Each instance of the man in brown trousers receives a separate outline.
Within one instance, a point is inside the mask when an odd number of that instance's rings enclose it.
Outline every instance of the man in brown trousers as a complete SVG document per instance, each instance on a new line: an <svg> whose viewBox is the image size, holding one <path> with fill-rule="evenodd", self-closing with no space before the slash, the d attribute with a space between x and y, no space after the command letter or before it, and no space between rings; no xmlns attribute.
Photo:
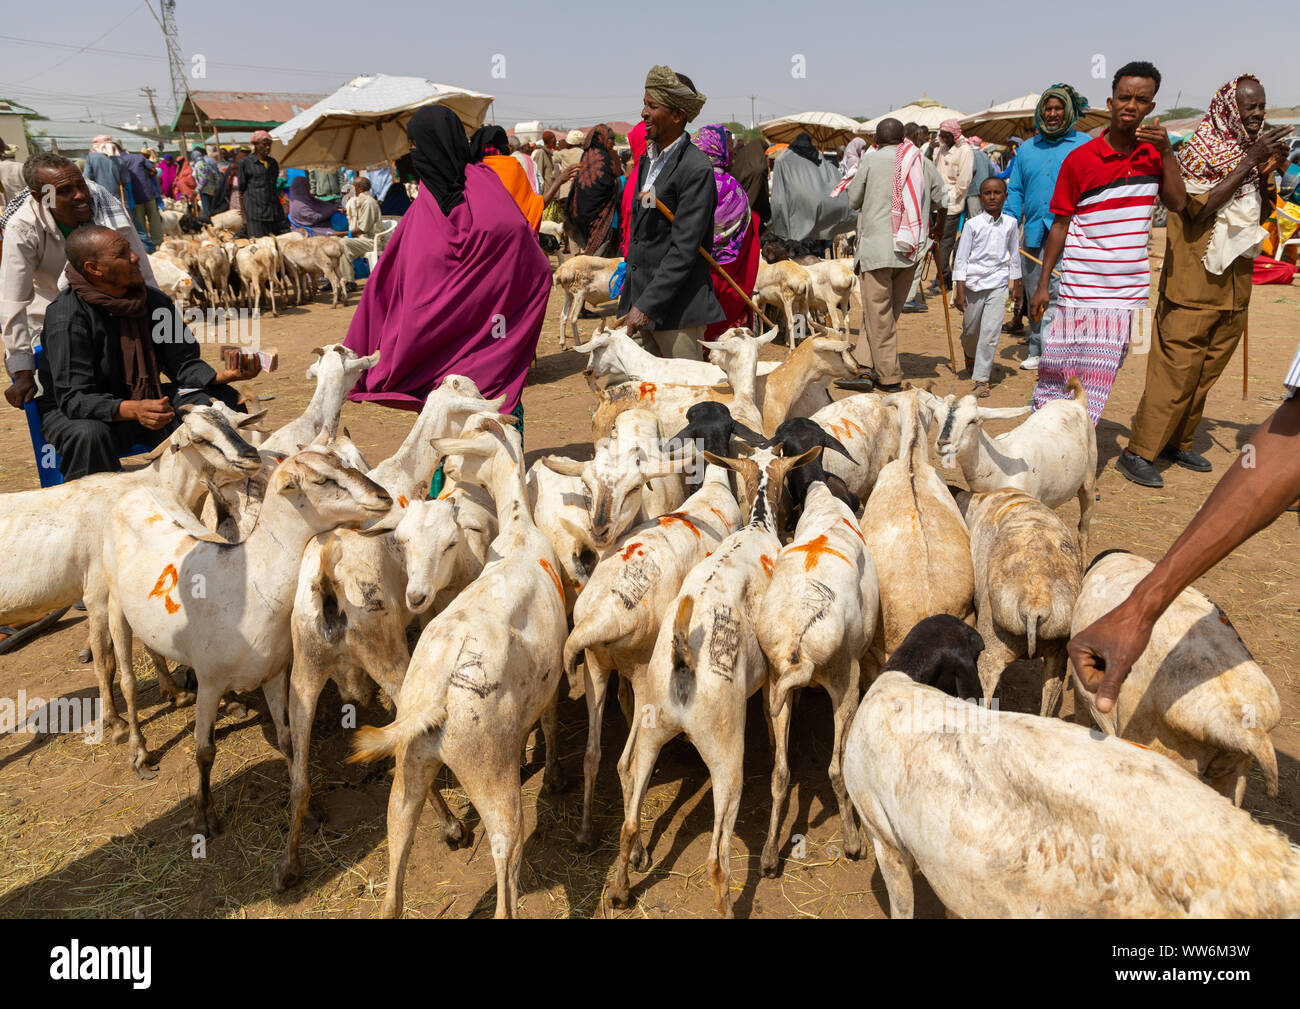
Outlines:
<svg viewBox="0 0 1300 1009"><path fill-rule="evenodd" d="M1222 373L1243 334L1252 286L1253 262L1264 233L1261 224L1270 215L1275 194L1271 180L1273 168L1285 162L1286 150L1281 141L1291 127L1264 128L1265 91L1256 78L1244 74L1218 90L1206 115L1177 155L1188 195L1185 209L1168 217L1166 246L1144 393L1133 420L1129 445L1115 462L1127 479L1146 487L1163 487L1163 479L1154 464L1157 458L1197 472L1210 472L1211 463L1193 450L1196 429L1204 411L1207 394Z"/></svg>

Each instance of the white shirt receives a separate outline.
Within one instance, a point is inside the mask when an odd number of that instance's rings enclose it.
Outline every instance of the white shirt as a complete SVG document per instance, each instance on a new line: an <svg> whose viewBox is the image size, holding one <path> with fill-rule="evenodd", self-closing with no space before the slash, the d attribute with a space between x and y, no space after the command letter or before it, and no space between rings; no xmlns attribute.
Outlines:
<svg viewBox="0 0 1300 1009"><path fill-rule="evenodd" d="M986 212L967 220L958 243L952 273L953 281L963 281L969 290L980 291L1006 287L1011 280L1021 279L1022 272L1020 260L1018 226L1014 219L1002 212L996 220Z"/></svg>
<svg viewBox="0 0 1300 1009"><path fill-rule="evenodd" d="M650 190L665 164L667 154L680 144L688 139L688 134L685 132L662 151L657 151L653 144L648 144L647 151L650 158L650 163L648 167L646 178L640 187L642 191Z"/></svg>

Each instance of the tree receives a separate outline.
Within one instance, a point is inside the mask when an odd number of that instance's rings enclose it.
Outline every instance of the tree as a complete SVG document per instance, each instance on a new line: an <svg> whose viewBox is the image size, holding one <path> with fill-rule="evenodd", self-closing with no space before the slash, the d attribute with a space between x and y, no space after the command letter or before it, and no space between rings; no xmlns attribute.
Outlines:
<svg viewBox="0 0 1300 1009"><path fill-rule="evenodd" d="M1205 110L1191 107L1180 107L1167 110L1159 115L1161 119L1183 119L1203 115Z"/></svg>
<svg viewBox="0 0 1300 1009"><path fill-rule="evenodd" d="M760 131L756 129L752 129L739 122L731 121L724 124L727 129L737 138L738 142L744 143L760 135Z"/></svg>

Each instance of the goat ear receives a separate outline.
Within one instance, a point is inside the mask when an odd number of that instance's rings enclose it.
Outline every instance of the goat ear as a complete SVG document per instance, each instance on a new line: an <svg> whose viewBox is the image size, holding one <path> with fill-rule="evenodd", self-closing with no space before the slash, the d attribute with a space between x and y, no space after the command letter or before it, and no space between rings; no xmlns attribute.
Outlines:
<svg viewBox="0 0 1300 1009"><path fill-rule="evenodd" d="M742 465L740 460L716 455L704 449L702 453L703 458L708 462L738 472L742 472Z"/></svg>
<svg viewBox="0 0 1300 1009"><path fill-rule="evenodd" d="M238 419L234 422L234 426L241 429L246 428L260 420L270 411L264 408L253 413L248 414Z"/></svg>
<svg viewBox="0 0 1300 1009"><path fill-rule="evenodd" d="M783 467L783 472L788 472L813 461L819 457L823 449L822 445L818 444L811 447L798 455L788 459L782 459L782 462L789 464Z"/></svg>
<svg viewBox="0 0 1300 1009"><path fill-rule="evenodd" d="M770 342L778 335L779 329L778 327L773 327L761 336L755 338L757 343L761 346Z"/></svg>
<svg viewBox="0 0 1300 1009"><path fill-rule="evenodd" d="M374 367L380 361L380 351L378 349L370 355L363 357L359 357L354 360L348 361L345 366L348 371L366 370Z"/></svg>
<svg viewBox="0 0 1300 1009"><path fill-rule="evenodd" d="M1018 407L1002 408L990 408L982 407L978 408L979 417L984 420L1009 419L1024 416L1032 412L1032 407L1028 405Z"/></svg>
<svg viewBox="0 0 1300 1009"><path fill-rule="evenodd" d="M721 350L723 345L720 341L710 341L702 340L698 342L700 346L708 350Z"/></svg>
<svg viewBox="0 0 1300 1009"><path fill-rule="evenodd" d="M493 412L501 412L501 408L506 400L506 396L504 394L497 398L485 401L487 409Z"/></svg>
<svg viewBox="0 0 1300 1009"><path fill-rule="evenodd" d="M553 455L543 456L540 460L545 468L562 475L573 477L578 477L582 475L586 464L580 461Z"/></svg>
<svg viewBox="0 0 1300 1009"><path fill-rule="evenodd" d="M322 428L320 432L309 442L309 446L319 446L326 447L330 444L331 440L330 434L328 428Z"/></svg>
<svg viewBox="0 0 1300 1009"><path fill-rule="evenodd" d="M276 474L274 490L277 494L288 494L302 489L301 473L295 468L286 468Z"/></svg>

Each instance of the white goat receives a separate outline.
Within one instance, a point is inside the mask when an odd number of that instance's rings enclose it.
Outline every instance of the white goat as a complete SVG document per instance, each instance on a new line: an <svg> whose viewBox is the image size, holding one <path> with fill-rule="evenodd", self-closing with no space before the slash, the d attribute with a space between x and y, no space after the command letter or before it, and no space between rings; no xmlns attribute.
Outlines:
<svg viewBox="0 0 1300 1009"><path fill-rule="evenodd" d="M974 396L948 397L943 401L941 427L936 440L936 450L944 467L959 465L971 492L985 492L1007 487L1022 490L1054 509L1075 496L1080 505L1079 533L1081 554L1086 557L1088 534L1095 498L1097 451L1095 430L1087 414L1083 385L1074 377L1067 382L1073 398L1050 401L1013 430L991 438L983 432L983 421L1024 416L1031 408L980 408Z"/></svg>
<svg viewBox="0 0 1300 1009"><path fill-rule="evenodd" d="M608 891L614 906L626 905L629 898L628 864L640 832L641 809L658 754L667 741L685 732L708 766L713 787L714 825L707 862L718 912L732 918L730 886L730 844L740 800L747 699L768 681L768 665L755 631L779 546L777 513L786 472L822 451L819 445L792 459L779 457L779 446L754 450L747 458L733 459L705 454L706 459L739 472L750 514L746 525L722 541L714 552L688 574L660 630L646 673L634 684L634 712L651 709L654 719L633 719L628 747L631 754L630 788L624 793L624 817L615 877ZM771 712L766 702L763 710L770 726Z"/></svg>
<svg viewBox="0 0 1300 1009"><path fill-rule="evenodd" d="M610 330L603 329L598 327L586 344L574 344L573 350L590 354L588 369L596 381L616 376L621 380L703 386L728 382L728 374L723 368L705 361L663 358L649 352L626 334L625 328ZM778 366L778 362L766 361L757 363L757 375L766 375ZM741 333L747 338L751 335L747 329L732 329L718 338L722 340L734 333ZM777 333L773 331L759 340L760 344L768 342Z"/></svg>
<svg viewBox="0 0 1300 1009"><path fill-rule="evenodd" d="M821 461L826 471L840 477L861 502L866 502L884 466L899 457L900 425L897 408L885 404L884 398L871 392L847 396L822 408L811 415L812 419L845 446L852 458L835 453L824 454Z"/></svg>
<svg viewBox="0 0 1300 1009"><path fill-rule="evenodd" d="M825 312L833 330L847 332L847 322L851 308L851 297L858 290L859 282L851 257L818 261L803 268L808 276L808 306L811 311Z"/></svg>
<svg viewBox="0 0 1300 1009"><path fill-rule="evenodd" d="M404 875L414 830L437 773L445 763L479 812L495 863L498 887L496 917L515 916L523 841L523 807L520 779L520 748L533 725L541 718L546 750L545 785L552 790L563 787L557 752L556 699L560 676L560 657L567 625L557 559L551 545L529 518L525 495L521 439L515 428L495 424L472 437L437 441L436 448L449 456L443 466L456 481L486 483L496 504L501 529L481 574L426 626L413 655L398 699L396 719L384 728L365 727L358 732L354 759L371 760L394 754L397 764L388 809L389 878L383 913L391 918L401 914ZM444 836L454 846L468 831L443 806Z"/></svg>
<svg viewBox="0 0 1300 1009"><path fill-rule="evenodd" d="M1243 801L1251 759L1258 761L1270 797L1278 794L1278 765L1269 734L1282 717L1276 688L1255 661L1221 609L1197 589L1188 587L1177 597L1156 623L1148 646L1129 671L1112 712L1103 715L1095 709L1095 697L1074 677L1076 703L1085 702L1094 719L1104 730L1162 753L1239 805ZM1128 552L1102 554L1086 573L1076 602L1070 632L1077 634L1126 599L1154 564Z"/></svg>
<svg viewBox="0 0 1300 1009"><path fill-rule="evenodd" d="M616 308L605 307L611 300L609 284L622 259L577 255L557 267L552 284L565 292L560 323L560 351L564 350L571 330L575 348L579 341L578 317L583 307L598 309L604 314L613 314Z"/></svg>
<svg viewBox="0 0 1300 1009"><path fill-rule="evenodd" d="M122 497L110 513L102 549L109 597L109 623L127 705L134 767L145 766L148 754L137 718L132 648L135 635L156 653L194 667L198 685L194 739L200 781L193 828L209 837L219 829L211 803L210 774L215 752L214 724L219 700L229 691L249 691L261 685L276 719L277 740L286 758L291 755L284 699L285 673L290 659L289 616L303 550L312 535L345 524L356 526L392 508L388 494L358 471L346 467L326 448L323 434L319 443L285 460L272 475L267 498L253 532L242 543L230 544L191 518L173 511L156 493L141 487Z"/></svg>
<svg viewBox="0 0 1300 1009"><path fill-rule="evenodd" d="M809 283L808 273L804 267L790 260L783 260L775 263L761 261L756 276L753 300L760 309L769 305L781 307L789 345L792 349L795 344L796 316L806 311Z"/></svg>

